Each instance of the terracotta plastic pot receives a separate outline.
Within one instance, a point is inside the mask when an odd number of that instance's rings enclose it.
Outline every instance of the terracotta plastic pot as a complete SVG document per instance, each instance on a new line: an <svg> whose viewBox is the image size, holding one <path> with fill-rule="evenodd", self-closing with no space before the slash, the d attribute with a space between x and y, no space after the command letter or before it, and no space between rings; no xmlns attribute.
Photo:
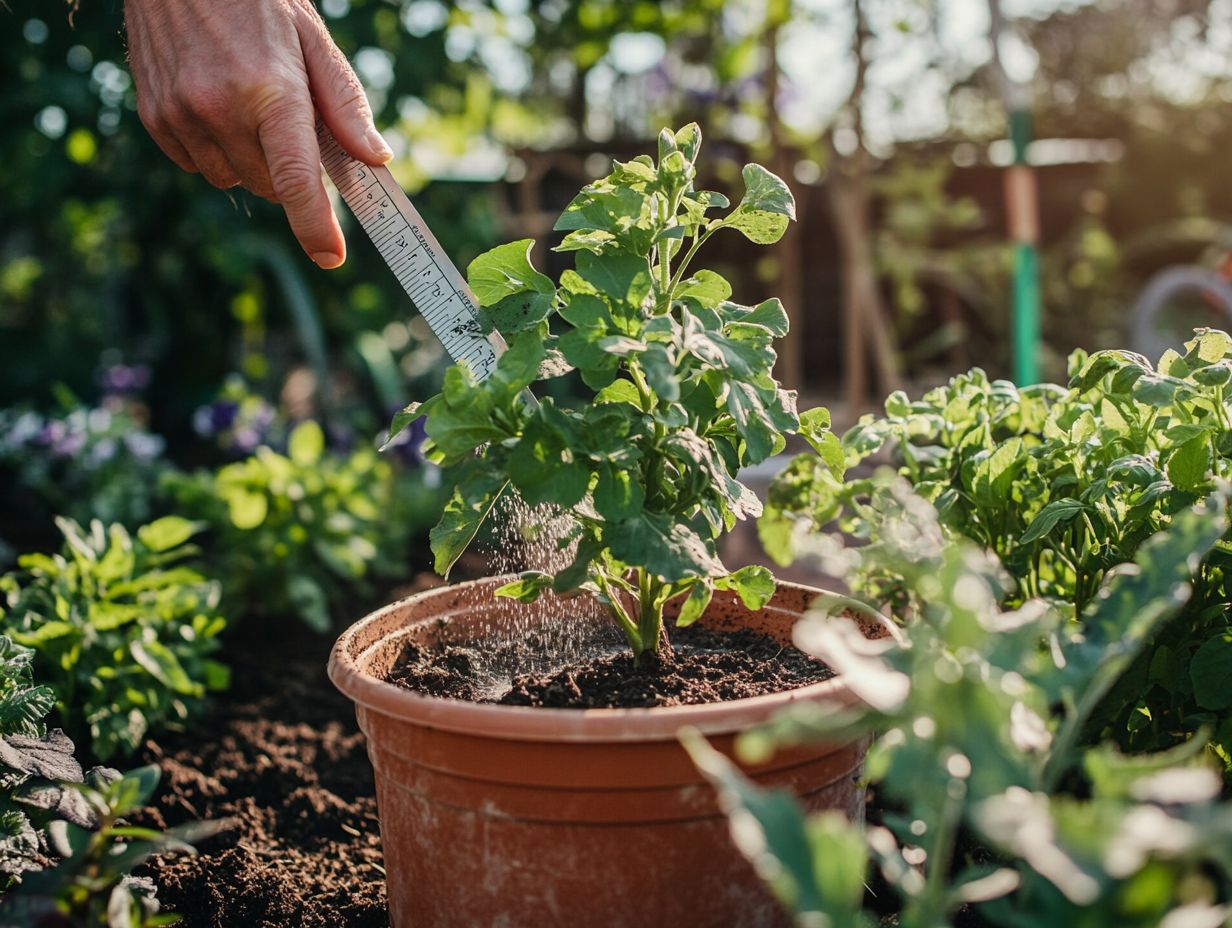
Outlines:
<svg viewBox="0 0 1232 928"><path fill-rule="evenodd" d="M329 659L329 675L337 687L354 701L375 773L391 922L394 928L695 928L776 925L786 921L749 864L736 852L712 791L675 738L682 727L693 726L729 756L734 737L797 699L845 701L856 698L836 679L777 694L708 705L644 709L546 709L483 704L418 695L382 680L406 642L477 641L497 623L518 620L511 611L532 609L491 595L504 580L496 578L423 592L367 616L342 634ZM867 743L812 745L779 752L770 763L746 770L759 783L789 788L811 809L841 809L854 819L863 815L863 791L857 783ZM819 591L782 583L768 607L753 614L729 594L717 593L701 623L718 628L753 627L789 643L792 626ZM884 618L850 615L870 638L892 634Z"/></svg>

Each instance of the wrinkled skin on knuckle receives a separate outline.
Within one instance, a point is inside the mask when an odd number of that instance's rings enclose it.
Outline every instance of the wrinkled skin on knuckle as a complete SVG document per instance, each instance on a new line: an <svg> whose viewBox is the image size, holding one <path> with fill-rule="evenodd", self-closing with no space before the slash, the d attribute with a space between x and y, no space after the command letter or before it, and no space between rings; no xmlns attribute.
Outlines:
<svg viewBox="0 0 1232 928"><path fill-rule="evenodd" d="M358 77L341 51L331 41L328 52L332 66L335 96L341 107L366 118L370 117L369 103L362 84Z"/></svg>
<svg viewBox="0 0 1232 928"><path fill-rule="evenodd" d="M319 166L301 158L295 158L271 166L271 177L274 189L280 202L294 206L306 203L313 199L320 184Z"/></svg>
<svg viewBox="0 0 1232 928"><path fill-rule="evenodd" d="M179 107L187 118L208 126L225 125L229 115L229 108L225 91L212 81L201 77L187 77L177 83L175 94Z"/></svg>
<svg viewBox="0 0 1232 928"><path fill-rule="evenodd" d="M242 105L254 125L260 129L275 126L288 120L298 118L305 109L306 83L298 85L280 76L269 76L247 84L239 93L239 99L243 101Z"/></svg>

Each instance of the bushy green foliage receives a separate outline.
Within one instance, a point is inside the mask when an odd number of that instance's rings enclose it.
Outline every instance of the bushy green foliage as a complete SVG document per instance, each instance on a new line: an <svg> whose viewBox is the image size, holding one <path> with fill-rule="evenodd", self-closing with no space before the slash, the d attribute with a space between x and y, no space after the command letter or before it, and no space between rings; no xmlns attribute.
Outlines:
<svg viewBox="0 0 1232 928"><path fill-rule="evenodd" d="M132 876L130 872L154 854L194 852L189 843L216 832L217 823L191 823L165 831L128 825L123 818L149 802L161 775L157 766L146 766L124 775L97 767L81 781L57 786L58 795L78 809L78 814L68 818L56 818L47 825L48 851L61 858L57 866L26 877L19 888L0 901L0 928L34 925L62 925L66 928L150 928L178 923L179 916L161 913L152 879Z"/></svg>
<svg viewBox="0 0 1232 928"><path fill-rule="evenodd" d="M946 532L969 538L996 554L1013 578L1004 600L1012 606L1037 597L1063 602L1079 620L1112 569L1133 559L1143 543L1232 474L1232 425L1226 400L1232 368L1232 338L1220 331L1200 330L1180 354L1169 350L1156 366L1130 351L1074 354L1070 387L1046 384L1020 389L973 369L913 402L900 392L889 396L884 417L867 417L843 437L840 455L798 457L774 484L761 530L767 549L780 559L791 557L793 533L837 519L842 527L868 540L884 537L885 528L869 502L873 481L844 479L844 467L891 445L901 462L900 471L923 496L935 504ZM1158 750L1205 730L1227 769L1232 770L1232 578L1232 539L1224 539L1212 549L1195 573L1193 598L1129 672L1092 729L1131 750ZM864 590L901 607L908 605L894 577L865 572L856 578Z"/></svg>
<svg viewBox="0 0 1232 928"><path fill-rule="evenodd" d="M709 211L730 206L723 195L693 188L701 136L696 124L659 136L658 162L641 155L583 189L555 225L568 233L557 250L576 253L576 269L563 272L558 285L529 264L530 240L506 244L477 258L468 269L469 281L483 307L482 322L510 340L492 375L479 383L465 365L448 370L442 393L405 411L394 421L393 434L418 416L426 416L427 452L457 489L432 537L438 571L446 574L509 485L527 503L567 517L569 526L560 547L576 546L572 564L557 573L529 572L500 592L530 602L544 590L590 590L605 604L639 656L660 646L664 602L685 595L682 624L699 616L716 588L733 588L753 608L773 594L773 580L763 567L728 573L718 557L716 540L738 520L759 514L761 503L735 476L741 467L761 461L784 446L784 435L801 429L793 397L772 378L773 340L787 332L788 316L777 299L752 307L730 302L731 288L716 272L690 266L702 245L721 229L734 229L760 245L777 241L794 215L794 199L784 182L756 164L744 167L745 197L725 215L708 218ZM576 370L593 395L575 408L525 398L528 385Z"/></svg>
<svg viewBox="0 0 1232 928"><path fill-rule="evenodd" d="M180 517L166 517L140 528L134 536L120 524L91 523L88 531L69 519L56 520L66 543L56 555L28 554L19 559L19 570L0 579L0 621L15 641L34 650L37 677L54 690L61 721L72 734L91 740L94 754L101 759L133 753L147 733L181 724L202 706L206 691L224 688L229 682L226 668L208 656L217 648L216 637L227 623L218 612L219 587L184 561L198 551L188 542L199 526Z"/></svg>
<svg viewBox="0 0 1232 928"><path fill-rule="evenodd" d="M373 575L405 571L410 535L438 513L437 494L418 477L401 475L372 449L362 449L345 456L327 451L321 426L308 420L291 431L286 456L262 445L252 456L210 472L170 475L165 479L177 511L210 526L210 571L221 580L231 615L292 611L316 631L326 632L331 626L330 607L364 592Z"/></svg>
<svg viewBox="0 0 1232 928"><path fill-rule="evenodd" d="M39 849L38 837L29 817L29 810L14 802L14 798L30 778L30 773L14 766L8 738L12 736L34 742L40 741L45 733L44 718L55 705L55 695L51 688L34 684L32 669L33 652L0 634L0 742L4 743L4 756L0 758L0 891L5 890L27 872L36 868Z"/></svg>
<svg viewBox="0 0 1232 928"><path fill-rule="evenodd" d="M130 871L152 853L191 849L184 842L211 832L215 826L196 823L167 833L124 826L120 819L148 801L158 781L158 768L146 767L127 775L100 766L84 773L74 754L73 742L60 730L47 731L43 721L57 700L50 687L35 685L32 670L34 652L0 635L0 927L51 924L74 926L151 926L171 923L175 918L159 916L152 881L131 877Z"/></svg>
<svg viewBox="0 0 1232 928"><path fill-rule="evenodd" d="M851 707L804 705L741 740L738 751L748 761L763 759L777 744L873 735L866 771L886 812L879 825L865 826L833 813L808 820L787 793L759 791L697 737L689 741L695 758L719 788L733 820L733 835L804 925L871 926L878 922L861 908L870 864L894 892L895 925L932 928L958 923L959 909L974 905L991 925L1153 926L1163 924L1224 924L1232 894L1232 806L1219 803L1221 780L1202 755L1203 738L1193 739L1166 753L1127 756L1110 744L1082 748L1093 715L1190 594L1194 566L1217 545L1228 526L1225 494L1175 512L1167 528L1140 545L1132 567L1115 571L1074 624L1065 610L1034 601L1006 611L1001 605L1008 579L993 557L964 539L948 542L934 509L899 481L875 497L883 528L876 542L854 551L817 544L832 570L844 570L857 560L883 576L896 575L921 608L900 642L868 642L849 621L833 618L824 603L797 628L797 643L828 661L863 701Z"/></svg>

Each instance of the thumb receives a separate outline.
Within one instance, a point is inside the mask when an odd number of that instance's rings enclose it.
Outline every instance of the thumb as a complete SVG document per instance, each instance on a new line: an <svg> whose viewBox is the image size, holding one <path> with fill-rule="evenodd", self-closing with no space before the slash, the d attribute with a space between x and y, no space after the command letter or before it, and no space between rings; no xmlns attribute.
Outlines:
<svg viewBox="0 0 1232 928"><path fill-rule="evenodd" d="M386 163L392 156L392 151L375 126L369 105L361 83L345 56L333 41L323 21L314 12L297 18L297 27L312 96L317 109L328 128L344 149L352 156L366 163L376 165Z"/></svg>

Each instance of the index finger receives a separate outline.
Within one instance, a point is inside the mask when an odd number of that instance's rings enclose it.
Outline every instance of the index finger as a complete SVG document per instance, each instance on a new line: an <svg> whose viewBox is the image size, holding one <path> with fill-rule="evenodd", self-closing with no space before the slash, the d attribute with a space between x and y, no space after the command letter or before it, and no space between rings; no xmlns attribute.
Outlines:
<svg viewBox="0 0 1232 928"><path fill-rule="evenodd" d="M258 135L265 157L273 190L285 210L290 226L306 252L323 268L338 267L345 258L345 241L322 182L319 148L315 131L315 112L306 90L303 95L295 94L283 98L264 113L258 127Z"/></svg>

